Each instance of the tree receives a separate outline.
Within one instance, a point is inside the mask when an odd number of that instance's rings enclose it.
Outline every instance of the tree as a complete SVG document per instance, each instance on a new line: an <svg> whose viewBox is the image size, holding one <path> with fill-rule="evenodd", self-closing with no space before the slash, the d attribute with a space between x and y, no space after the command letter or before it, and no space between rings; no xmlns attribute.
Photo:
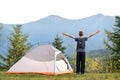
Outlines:
<svg viewBox="0 0 120 80"><path fill-rule="evenodd" d="M24 35L21 31L21 26L23 25L17 25L13 27L14 31L10 34L12 35L8 37L8 39L10 43L8 49L8 56L7 54L6 58L2 56L1 56L5 62L3 65L8 68L10 67L16 62L23 56L25 55L25 54L28 50L29 48L30 50L31 46L29 43L26 43L28 36L29 35Z"/></svg>
<svg viewBox="0 0 120 80"><path fill-rule="evenodd" d="M63 42L61 38L61 36L60 38L57 34L56 36L53 43L52 42L53 46L54 46L61 51L64 52L66 48L67 47L63 46Z"/></svg>
<svg viewBox="0 0 120 80"><path fill-rule="evenodd" d="M3 24L0 24L0 47L3 43L2 34Z"/></svg>
<svg viewBox="0 0 120 80"><path fill-rule="evenodd" d="M3 57L0 53L0 68L2 64L2 63L3 59L2 61ZM1 38L2 34L0 33L0 49L1 47L2 39ZM0 31L3 29L3 25L1 23L0 26Z"/></svg>
<svg viewBox="0 0 120 80"><path fill-rule="evenodd" d="M112 56L111 55L112 65L114 65L113 68L113 70L118 69L116 70L120 70L120 16L116 16L115 19L116 24L114 25L113 30L114 31L106 31L108 30L105 31L107 35L108 39L109 40L104 40L105 46L106 44L107 49L108 49L113 53L111 54Z"/></svg>

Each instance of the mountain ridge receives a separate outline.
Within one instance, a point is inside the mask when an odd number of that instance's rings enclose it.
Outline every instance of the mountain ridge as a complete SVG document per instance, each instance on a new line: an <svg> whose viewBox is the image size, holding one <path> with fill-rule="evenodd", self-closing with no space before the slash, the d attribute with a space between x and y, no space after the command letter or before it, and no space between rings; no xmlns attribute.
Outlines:
<svg viewBox="0 0 120 80"><path fill-rule="evenodd" d="M91 50L103 48L105 47L103 43L103 39L106 38L104 30L106 29L108 30L112 30L112 28L115 23L115 17L111 16L106 16L102 14L95 14L97 15L92 15L92 16L80 19L74 20L67 19L59 16L53 15L48 16L44 18L40 19L36 21L23 24L22 25L22 32L25 34L29 34L28 41L30 43L35 44L41 42L49 42L47 43L53 42L54 38L55 38L56 34L60 36L63 40L64 41L64 45L67 47L66 54L69 55L73 54L74 53L75 45L76 44L74 40L68 38L62 35L62 32L66 32L73 35L74 36L78 37L78 33L81 29L82 30L84 31L84 35L87 36L92 33L99 29L100 31L100 33L89 39L87 42L86 50L87 52ZM8 29L10 30L8 31L12 31L13 25L16 25L14 24L4 24L4 27ZM6 36L8 36L7 34Z"/></svg>

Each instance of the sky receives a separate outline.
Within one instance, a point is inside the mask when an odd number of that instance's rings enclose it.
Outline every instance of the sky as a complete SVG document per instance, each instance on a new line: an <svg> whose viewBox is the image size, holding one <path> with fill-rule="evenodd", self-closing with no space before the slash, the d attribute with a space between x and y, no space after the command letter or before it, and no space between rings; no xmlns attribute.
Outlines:
<svg viewBox="0 0 120 80"><path fill-rule="evenodd" d="M21 24L30 22L35 21L48 16L51 15L55 15L70 19L79 19L87 17L98 14L102 14L112 16L119 16L120 14L120 3L119 5L120 0L0 0L0 23L13 24Z"/></svg>

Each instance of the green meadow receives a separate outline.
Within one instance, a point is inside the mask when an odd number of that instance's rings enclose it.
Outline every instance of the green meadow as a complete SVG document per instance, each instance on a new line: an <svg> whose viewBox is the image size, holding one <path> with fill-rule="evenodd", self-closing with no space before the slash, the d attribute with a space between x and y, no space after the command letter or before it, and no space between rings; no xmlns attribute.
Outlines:
<svg viewBox="0 0 120 80"><path fill-rule="evenodd" d="M0 80L120 80L120 73L86 73L83 75L69 74L65 74L53 76L44 75L38 74L6 74L6 72L5 71L1 71L0 74Z"/></svg>

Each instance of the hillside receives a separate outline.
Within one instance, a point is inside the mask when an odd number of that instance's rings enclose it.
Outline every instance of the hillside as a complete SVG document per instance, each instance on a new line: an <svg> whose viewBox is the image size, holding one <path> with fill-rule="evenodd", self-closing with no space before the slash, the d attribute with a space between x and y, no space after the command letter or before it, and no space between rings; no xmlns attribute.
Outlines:
<svg viewBox="0 0 120 80"><path fill-rule="evenodd" d="M105 49L100 49L96 50L92 50L86 54L90 57L93 58L101 57L101 58L105 57L109 57L107 56L111 54L111 52L109 50Z"/></svg>

